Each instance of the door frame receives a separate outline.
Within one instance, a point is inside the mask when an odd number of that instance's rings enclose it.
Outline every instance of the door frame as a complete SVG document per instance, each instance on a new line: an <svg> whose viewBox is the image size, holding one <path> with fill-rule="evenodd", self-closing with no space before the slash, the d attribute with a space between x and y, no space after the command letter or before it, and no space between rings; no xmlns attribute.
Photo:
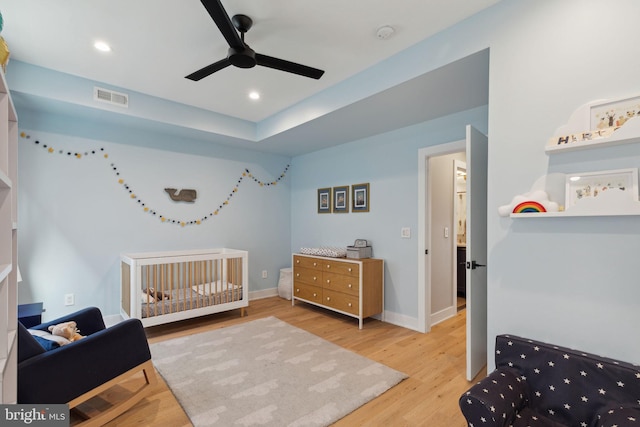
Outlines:
<svg viewBox="0 0 640 427"><path fill-rule="evenodd" d="M466 139L432 146L419 149L418 156L418 245L418 330L424 333L429 332L431 328L431 275L426 273L431 270L431 257L425 253L432 233L431 226L431 198L431 194L427 192L429 172L428 166L429 158L449 154L466 151Z"/></svg>

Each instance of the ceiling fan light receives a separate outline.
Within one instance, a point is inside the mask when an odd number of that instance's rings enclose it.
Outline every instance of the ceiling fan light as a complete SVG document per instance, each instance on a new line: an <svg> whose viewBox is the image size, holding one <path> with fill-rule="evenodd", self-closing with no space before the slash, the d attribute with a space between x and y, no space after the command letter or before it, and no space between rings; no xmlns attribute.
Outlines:
<svg viewBox="0 0 640 427"><path fill-rule="evenodd" d="M102 52L107 52L111 51L111 47L105 42L101 41L97 41L94 43L94 47L98 50Z"/></svg>
<svg viewBox="0 0 640 427"><path fill-rule="evenodd" d="M260 99L260 95L257 91L253 91L249 93L249 98L253 100L256 100Z"/></svg>

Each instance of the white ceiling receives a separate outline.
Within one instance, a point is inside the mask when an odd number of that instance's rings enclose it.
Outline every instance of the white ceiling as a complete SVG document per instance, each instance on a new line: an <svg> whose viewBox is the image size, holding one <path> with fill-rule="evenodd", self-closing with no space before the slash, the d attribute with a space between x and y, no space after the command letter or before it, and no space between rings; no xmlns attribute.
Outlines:
<svg viewBox="0 0 640 427"><path fill-rule="evenodd" d="M3 36L11 48L11 59L35 65L253 122L259 122L362 71L495 3L500 0L309 0L223 0L228 16L241 13L251 16L255 23L244 39L257 52L325 70L324 77L316 80L259 66L249 69L228 67L196 83L183 77L188 74L225 57L228 45L199 0L3 0L0 9L4 18ZM383 25L395 27L394 35L384 41L376 37L376 29ZM92 48L95 40L104 40L112 46L112 52L102 53ZM252 90L260 91L262 98L256 102L246 96Z"/></svg>

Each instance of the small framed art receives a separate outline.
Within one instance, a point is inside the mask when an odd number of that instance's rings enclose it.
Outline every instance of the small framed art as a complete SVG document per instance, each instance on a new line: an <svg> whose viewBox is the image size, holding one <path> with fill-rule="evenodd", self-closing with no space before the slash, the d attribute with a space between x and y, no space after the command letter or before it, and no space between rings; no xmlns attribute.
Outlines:
<svg viewBox="0 0 640 427"><path fill-rule="evenodd" d="M364 183L362 184L358 184L352 185L352 212L369 212L369 183Z"/></svg>
<svg viewBox="0 0 640 427"><path fill-rule="evenodd" d="M341 186L339 187L333 187L333 213L349 213L349 186Z"/></svg>
<svg viewBox="0 0 640 427"><path fill-rule="evenodd" d="M317 209L318 213L331 213L332 206L331 205L331 199L332 201L331 194L332 196L331 188L321 188L317 190Z"/></svg>
<svg viewBox="0 0 640 427"><path fill-rule="evenodd" d="M590 106L590 130L603 129L622 126L628 120L636 116L640 113L640 96L629 98L604 103Z"/></svg>
<svg viewBox="0 0 640 427"><path fill-rule="evenodd" d="M574 174L566 175L566 190L565 197L566 209L570 208L582 199L596 198L606 191L623 191L634 201L638 201L638 169L622 169L614 170Z"/></svg>

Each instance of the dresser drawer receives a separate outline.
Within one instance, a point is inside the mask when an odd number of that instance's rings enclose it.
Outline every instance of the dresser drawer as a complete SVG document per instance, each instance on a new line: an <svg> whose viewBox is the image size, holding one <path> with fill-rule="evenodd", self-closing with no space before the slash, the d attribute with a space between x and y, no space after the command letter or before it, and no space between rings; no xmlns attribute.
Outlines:
<svg viewBox="0 0 640 427"><path fill-rule="evenodd" d="M322 271L316 270L295 266L293 272L293 277L294 283L304 283L312 285L321 286L322 280Z"/></svg>
<svg viewBox="0 0 640 427"><path fill-rule="evenodd" d="M356 315L359 313L359 298L356 296L350 295L343 293L329 290L325 288L323 291L322 303L327 306L341 311Z"/></svg>
<svg viewBox="0 0 640 427"><path fill-rule="evenodd" d="M296 283L293 287L293 293L295 297L318 303L322 303L322 288L315 286L300 283Z"/></svg>
<svg viewBox="0 0 640 427"><path fill-rule="evenodd" d="M324 289L346 293L357 297L359 294L359 280L357 275L354 277L333 272L328 272L324 271L322 278L322 285Z"/></svg>
<svg viewBox="0 0 640 427"><path fill-rule="evenodd" d="M294 270L298 267L313 269L317 269L322 270L322 260L314 258L299 256L293 256L293 264Z"/></svg>
<svg viewBox="0 0 640 427"><path fill-rule="evenodd" d="M331 260L322 260L322 265L323 271L346 275L357 278L359 275L359 268L358 264L351 263Z"/></svg>

